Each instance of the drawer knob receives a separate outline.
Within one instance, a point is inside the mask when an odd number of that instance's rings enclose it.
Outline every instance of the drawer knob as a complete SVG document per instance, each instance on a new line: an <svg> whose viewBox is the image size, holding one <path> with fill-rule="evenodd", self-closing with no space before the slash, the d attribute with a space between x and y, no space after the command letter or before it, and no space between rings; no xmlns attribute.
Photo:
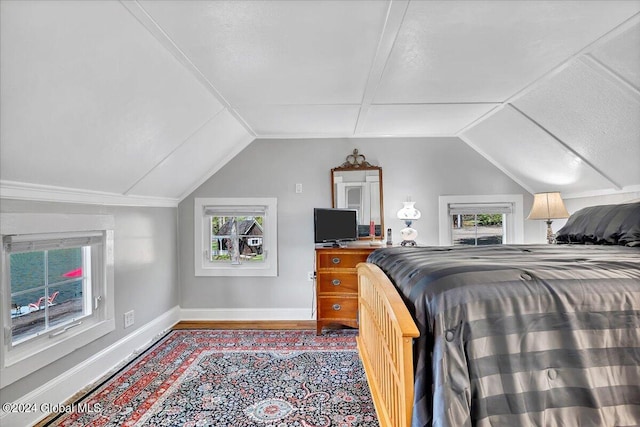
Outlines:
<svg viewBox="0 0 640 427"><path fill-rule="evenodd" d="M332 281L332 285L336 286L340 286L341 282L339 279L333 279Z"/></svg>
<svg viewBox="0 0 640 427"><path fill-rule="evenodd" d="M336 311L342 310L341 309L341 305L339 304L335 304L331 307Z"/></svg>
<svg viewBox="0 0 640 427"><path fill-rule="evenodd" d="M334 257L333 259L332 257L332 263L335 264L339 264L341 261L342 260L338 257Z"/></svg>

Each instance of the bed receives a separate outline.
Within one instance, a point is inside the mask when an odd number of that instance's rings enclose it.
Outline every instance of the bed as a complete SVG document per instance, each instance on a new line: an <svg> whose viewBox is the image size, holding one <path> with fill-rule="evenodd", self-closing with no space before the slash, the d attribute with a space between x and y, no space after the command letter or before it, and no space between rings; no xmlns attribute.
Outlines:
<svg viewBox="0 0 640 427"><path fill-rule="evenodd" d="M574 213L557 235L558 245L501 245L477 247L394 247L375 250L358 268L359 284L359 348L381 425L397 427L402 426L640 426L640 203L591 207Z"/></svg>

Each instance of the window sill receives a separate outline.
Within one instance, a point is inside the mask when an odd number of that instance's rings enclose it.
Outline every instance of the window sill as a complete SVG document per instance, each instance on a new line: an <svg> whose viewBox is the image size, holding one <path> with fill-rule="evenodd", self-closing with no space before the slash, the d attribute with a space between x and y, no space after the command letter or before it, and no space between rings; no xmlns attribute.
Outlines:
<svg viewBox="0 0 640 427"><path fill-rule="evenodd" d="M208 268L203 266L196 266L195 275L196 277L201 276L218 276L241 277L253 276L258 277L277 277L277 270L275 267L271 266L266 267L264 264L259 266L252 266L244 264L236 266L232 265L224 266L217 266Z"/></svg>

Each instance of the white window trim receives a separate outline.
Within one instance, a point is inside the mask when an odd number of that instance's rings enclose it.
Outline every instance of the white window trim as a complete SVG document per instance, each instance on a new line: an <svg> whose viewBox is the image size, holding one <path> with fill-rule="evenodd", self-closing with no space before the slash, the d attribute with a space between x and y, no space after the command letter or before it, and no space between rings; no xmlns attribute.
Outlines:
<svg viewBox="0 0 640 427"><path fill-rule="evenodd" d="M196 276L277 276L278 271L277 250L277 198L194 198L194 270ZM208 227L204 227L204 211L207 206L223 207L266 206L266 213L263 226L264 234L262 243L265 256L265 261L260 263L224 264L214 265L207 261L205 252L210 244Z"/></svg>
<svg viewBox="0 0 640 427"><path fill-rule="evenodd" d="M55 335L37 346L19 345L12 349L10 345L10 304L0 304L0 317L3 323L3 331L0 335L0 389L34 372L80 348L115 329L114 311L114 269L113 238L114 218L108 215L67 215L63 214L3 213L0 228L1 236L50 233L66 233L100 231L104 233L104 244L102 252L104 266L102 283L95 296L102 297L97 310L94 306L95 320L71 329L64 333ZM7 257L3 247L2 252L3 275L0 286L4 301L8 301L11 290L8 282Z"/></svg>
<svg viewBox="0 0 640 427"><path fill-rule="evenodd" d="M449 209L449 204L460 204L467 203L471 204L506 203L512 204L514 211L510 214L506 214L506 239L505 244L522 244L524 241L524 223L523 196L519 194L509 194L505 195L461 195L439 196L439 244L442 246L448 246L452 245L452 232L450 224Z"/></svg>

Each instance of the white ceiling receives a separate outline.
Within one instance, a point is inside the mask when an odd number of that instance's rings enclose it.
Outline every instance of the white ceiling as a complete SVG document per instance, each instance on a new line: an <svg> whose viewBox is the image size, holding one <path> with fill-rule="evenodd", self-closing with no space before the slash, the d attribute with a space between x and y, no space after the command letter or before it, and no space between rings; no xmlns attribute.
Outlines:
<svg viewBox="0 0 640 427"><path fill-rule="evenodd" d="M294 0L274 1L136 0L84 2L48 0L27 2L4 0L0 2L1 187L3 196L55 192L85 199L122 196L149 204L182 199L256 138L428 136L458 136L531 192L559 190L568 195L640 189L640 1L375 1Z"/></svg>

